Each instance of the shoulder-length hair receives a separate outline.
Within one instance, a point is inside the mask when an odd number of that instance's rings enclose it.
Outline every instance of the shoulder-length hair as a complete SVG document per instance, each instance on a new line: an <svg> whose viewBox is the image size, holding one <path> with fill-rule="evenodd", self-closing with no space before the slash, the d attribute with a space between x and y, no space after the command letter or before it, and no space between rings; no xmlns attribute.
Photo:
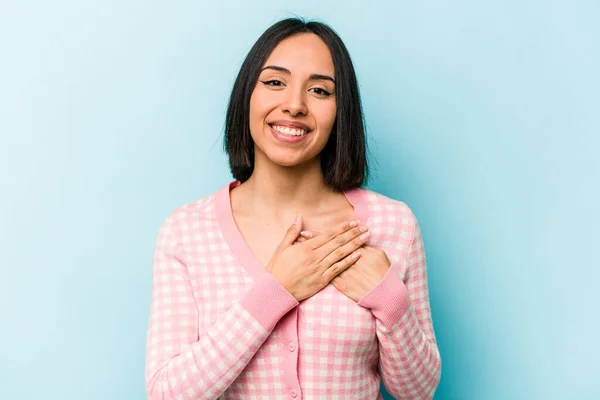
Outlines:
<svg viewBox="0 0 600 400"><path fill-rule="evenodd" d="M336 83L336 117L329 140L320 155L321 165L326 183L336 190L340 191L361 187L366 181L368 173L366 139L363 113L355 70L348 51L338 34L331 27L319 22L306 22L298 18L289 18L277 22L264 32L250 50L241 67L234 84L229 101L226 117L224 143L224 149L228 155L231 172L235 179L243 182L251 177L254 167L254 143L250 133L249 115L251 95L257 82L261 69L274 48L283 40L294 35L304 33L313 33L320 37L329 48L333 60Z"/></svg>

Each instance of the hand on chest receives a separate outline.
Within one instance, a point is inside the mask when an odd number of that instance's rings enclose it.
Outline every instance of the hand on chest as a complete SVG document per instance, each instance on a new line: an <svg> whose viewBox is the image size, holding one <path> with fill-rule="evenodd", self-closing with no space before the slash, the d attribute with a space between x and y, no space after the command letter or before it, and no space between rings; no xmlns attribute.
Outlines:
<svg viewBox="0 0 600 400"><path fill-rule="evenodd" d="M245 240L246 244L262 265L267 265L285 234L289 226L278 222L253 218L241 219L237 221L238 227ZM335 213L311 216L303 218L303 230L321 232L352 218L352 208L344 210L341 210Z"/></svg>

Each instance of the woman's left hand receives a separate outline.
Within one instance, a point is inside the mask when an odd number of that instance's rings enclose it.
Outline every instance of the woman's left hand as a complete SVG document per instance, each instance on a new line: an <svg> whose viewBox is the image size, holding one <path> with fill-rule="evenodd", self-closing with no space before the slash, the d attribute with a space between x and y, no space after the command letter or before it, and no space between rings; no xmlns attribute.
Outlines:
<svg viewBox="0 0 600 400"><path fill-rule="evenodd" d="M338 290L351 299L358 302L370 291L378 285L386 274L390 266L390 262L386 254L383 250L366 245L363 245L359 250L361 255L355 263L332 280L331 282Z"/></svg>
<svg viewBox="0 0 600 400"><path fill-rule="evenodd" d="M358 251L362 254L355 263L337 276L331 282L338 290L351 299L358 302L370 291L378 285L386 274L391 264L386 254L383 250L373 247L364 244ZM318 234L317 232L305 231L297 242L301 242Z"/></svg>

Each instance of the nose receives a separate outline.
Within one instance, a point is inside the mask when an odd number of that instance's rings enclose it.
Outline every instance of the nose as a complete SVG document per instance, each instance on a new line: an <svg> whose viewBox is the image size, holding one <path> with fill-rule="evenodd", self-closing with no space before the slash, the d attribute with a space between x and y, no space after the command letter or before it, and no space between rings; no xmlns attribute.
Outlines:
<svg viewBox="0 0 600 400"><path fill-rule="evenodd" d="M308 111L307 108L305 98L305 91L300 87L295 88L291 87L288 87L285 100L283 104L283 111L289 113L291 116L306 115Z"/></svg>

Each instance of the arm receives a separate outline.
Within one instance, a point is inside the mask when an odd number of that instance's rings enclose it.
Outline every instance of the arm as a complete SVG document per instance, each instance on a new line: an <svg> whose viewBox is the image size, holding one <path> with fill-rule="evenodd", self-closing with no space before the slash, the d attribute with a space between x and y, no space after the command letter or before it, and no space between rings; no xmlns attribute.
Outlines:
<svg viewBox="0 0 600 400"><path fill-rule="evenodd" d="M380 368L384 384L389 393L399 399L432 399L439 382L441 374L441 360L434 333L429 302L426 263L422 237L417 221L415 219L413 236L406 258L406 276L404 281L400 280L393 264L379 285L369 292L358 304L371 309L376 319L377 334L380 347Z"/></svg>
<svg viewBox="0 0 600 400"><path fill-rule="evenodd" d="M160 230L154 256L152 279L152 296L147 341L146 366L146 386L148 397L153 400L182 399L213 399L221 395L240 374L272 331L279 319L298 304L295 298L288 292L269 274L259 281L211 325L199 333L199 326L197 306L190 279L182 252L182 235L176 212L166 220Z"/></svg>

